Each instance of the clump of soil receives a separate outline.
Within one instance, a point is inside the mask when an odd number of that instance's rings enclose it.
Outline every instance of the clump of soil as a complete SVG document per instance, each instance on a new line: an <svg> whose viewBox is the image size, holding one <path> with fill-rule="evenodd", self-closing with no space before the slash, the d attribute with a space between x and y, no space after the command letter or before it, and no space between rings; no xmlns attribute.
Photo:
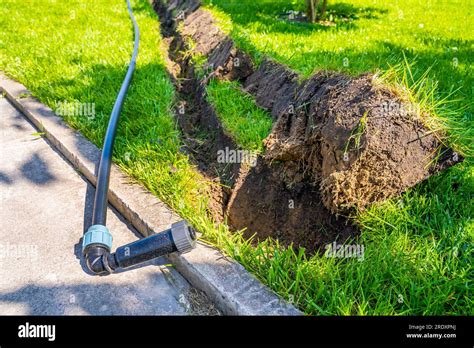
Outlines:
<svg viewBox="0 0 474 348"><path fill-rule="evenodd" d="M300 83L297 74L281 64L266 59L257 69L247 54L235 46L232 40L220 31L210 13L200 8L198 0L171 0L166 4L155 2L162 21L163 32L168 32L181 47L190 38L196 52L206 56L210 75L200 80L195 77L190 59L172 58L181 65L181 78L186 77L188 89L180 88L180 93L192 96L196 116L191 126L181 123L186 134L191 134L190 130L203 127L208 130L218 130L217 135L205 149L207 159L202 161L212 172L216 167L216 150L228 145L236 148L231 138L226 135L212 106L207 103L205 85L210 77L240 81L245 91L253 95L258 105L270 112L275 121L272 131L264 143L266 152L252 169L235 164L230 171L229 189L220 206L231 227L237 230L247 228L247 236L255 233L261 238L271 236L287 244L293 243L313 251L328 242L356 235L357 229L346 216L356 209L363 209L371 204L398 195L436 172L462 159L443 146L435 133L428 131L415 112L400 112L413 109L390 91L374 81L374 75L366 74L355 78L338 73L323 71ZM180 31L176 30L176 22L181 22ZM178 19L176 13L186 13ZM202 158L202 151L195 156ZM395 109L389 105L400 105Z"/></svg>
<svg viewBox="0 0 474 348"><path fill-rule="evenodd" d="M335 73L321 72L312 77L299 86L290 111L272 106L272 113L276 114L277 120L271 134L266 140L266 159L292 162L293 168L297 168L293 178L298 181L298 172L310 175L314 183L319 185L325 206L334 213L347 212L355 208L362 209L372 204L400 194L428 177L441 168L454 163L457 155L444 147L435 134L426 128L415 111L399 112L412 109L387 89L374 83L372 74L367 74L354 78ZM272 74L272 63L262 64L257 75L267 76ZM279 93L284 94L285 88L281 88L270 95L277 99ZM259 87L254 85L254 89L268 91L268 86ZM441 152L445 157L436 162L435 158ZM389 108L388 105L402 105L398 108ZM256 81L263 80L256 77Z"/></svg>

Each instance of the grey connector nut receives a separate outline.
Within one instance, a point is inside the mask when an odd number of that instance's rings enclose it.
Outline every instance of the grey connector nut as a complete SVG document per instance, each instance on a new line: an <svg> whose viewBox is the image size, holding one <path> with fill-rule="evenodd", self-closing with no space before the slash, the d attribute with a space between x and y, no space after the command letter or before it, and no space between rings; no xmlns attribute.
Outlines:
<svg viewBox="0 0 474 348"><path fill-rule="evenodd" d="M179 253L186 253L190 251L195 247L196 243L196 234L193 228L184 220L177 222L172 224L171 229L171 234L176 247Z"/></svg>

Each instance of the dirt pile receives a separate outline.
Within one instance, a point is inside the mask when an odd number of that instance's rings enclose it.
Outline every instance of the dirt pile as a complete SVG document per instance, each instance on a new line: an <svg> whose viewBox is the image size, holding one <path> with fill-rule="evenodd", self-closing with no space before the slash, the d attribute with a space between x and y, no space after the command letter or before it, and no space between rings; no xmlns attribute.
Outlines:
<svg viewBox="0 0 474 348"><path fill-rule="evenodd" d="M199 85L203 87L210 77L240 81L244 90L254 96L257 104L271 113L275 122L271 133L265 141L265 154L253 168L234 167L232 188L225 210L231 226L237 229L245 228L261 237L272 236L289 243L294 242L311 250L336 238L343 238L355 234L356 230L344 216L356 208L362 209L373 203L398 195L438 171L459 161L459 156L443 146L435 133L431 132L423 125L415 109L378 83L372 74L366 74L356 78L333 72L320 72L300 83L297 74L281 64L267 59L256 69L250 57L235 46L232 40L220 31L210 13L200 8L198 0L170 0L165 4L158 0L155 4L161 18L164 32L168 31L181 45L192 40L194 51L207 57L207 68L209 75L201 80ZM180 61L181 69L190 72L186 78L195 79L188 58ZM214 115L211 119L219 123L211 105L200 108ZM205 100L205 88L199 88L200 100ZM175 29L180 22L180 30Z"/></svg>
<svg viewBox="0 0 474 348"><path fill-rule="evenodd" d="M276 121L272 132L265 142L267 159L291 162L288 166L294 170L292 178L297 181L301 178L297 173L306 173L314 183L319 185L325 206L334 213L340 213L355 208L364 208L371 204L398 195L441 169L456 162L460 158L439 141L436 134L431 132L423 125L416 110L373 80L374 75L368 74L354 78L335 73L320 72L304 82L295 89L295 97L284 106L275 103L270 106ZM294 83L292 79L272 94L266 85L251 85L257 97L263 89L274 100L288 99L287 88L293 88ZM263 64L255 74L255 81L262 81L275 70L272 62ZM438 154L444 155L437 159Z"/></svg>

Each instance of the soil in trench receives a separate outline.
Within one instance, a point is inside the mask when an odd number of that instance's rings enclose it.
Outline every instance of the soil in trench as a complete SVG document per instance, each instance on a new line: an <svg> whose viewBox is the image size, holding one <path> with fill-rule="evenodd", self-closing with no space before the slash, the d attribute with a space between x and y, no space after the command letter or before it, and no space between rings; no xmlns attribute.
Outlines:
<svg viewBox="0 0 474 348"><path fill-rule="evenodd" d="M186 101L186 113L176 113L190 153L203 173L216 184L212 189L210 209L218 222L227 217L229 226L235 230L246 229L245 235L257 234L257 238L273 237L284 243L306 248L310 253L335 240L343 241L358 234L358 230L347 216L355 210L400 194L431 175L463 159L441 143L439 135L427 130L416 112L399 97L377 83L375 75L367 74L355 78L332 72L321 72L300 83L298 75L280 64L267 59L256 69L250 57L234 46L233 42L218 29L210 13L199 8L199 0L170 0L166 6L160 1L155 1L155 8L160 15L162 31L169 39L170 57L178 66L175 80L180 97ZM205 86L209 77L201 79L197 78L189 59L183 52L187 49L184 38L191 38L196 44L195 51L207 57L212 77L240 81L246 91L254 96L258 105L272 113L275 122L271 133L265 141L265 155L259 158L255 167L217 163L217 150L227 148L234 149L238 148L222 127L214 109L207 101ZM176 12L182 16L182 30L176 31ZM208 134L204 143L197 138L198 133Z"/></svg>

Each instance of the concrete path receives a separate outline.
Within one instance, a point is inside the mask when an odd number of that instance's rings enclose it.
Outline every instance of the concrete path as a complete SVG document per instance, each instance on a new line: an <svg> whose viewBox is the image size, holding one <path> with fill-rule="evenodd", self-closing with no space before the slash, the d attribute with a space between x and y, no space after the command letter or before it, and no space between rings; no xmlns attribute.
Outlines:
<svg viewBox="0 0 474 348"><path fill-rule="evenodd" d="M147 265L104 277L92 276L85 273L80 256L80 238L90 224L94 190L88 182L70 166L68 162L45 141L19 111L13 107L6 98L0 97L0 314L35 315L87 314L96 315L157 315L216 314L217 312L205 295L190 286L178 272L168 265L169 261L164 258L151 262ZM109 208L107 224L114 236L114 247L136 240L138 235L117 212Z"/></svg>

